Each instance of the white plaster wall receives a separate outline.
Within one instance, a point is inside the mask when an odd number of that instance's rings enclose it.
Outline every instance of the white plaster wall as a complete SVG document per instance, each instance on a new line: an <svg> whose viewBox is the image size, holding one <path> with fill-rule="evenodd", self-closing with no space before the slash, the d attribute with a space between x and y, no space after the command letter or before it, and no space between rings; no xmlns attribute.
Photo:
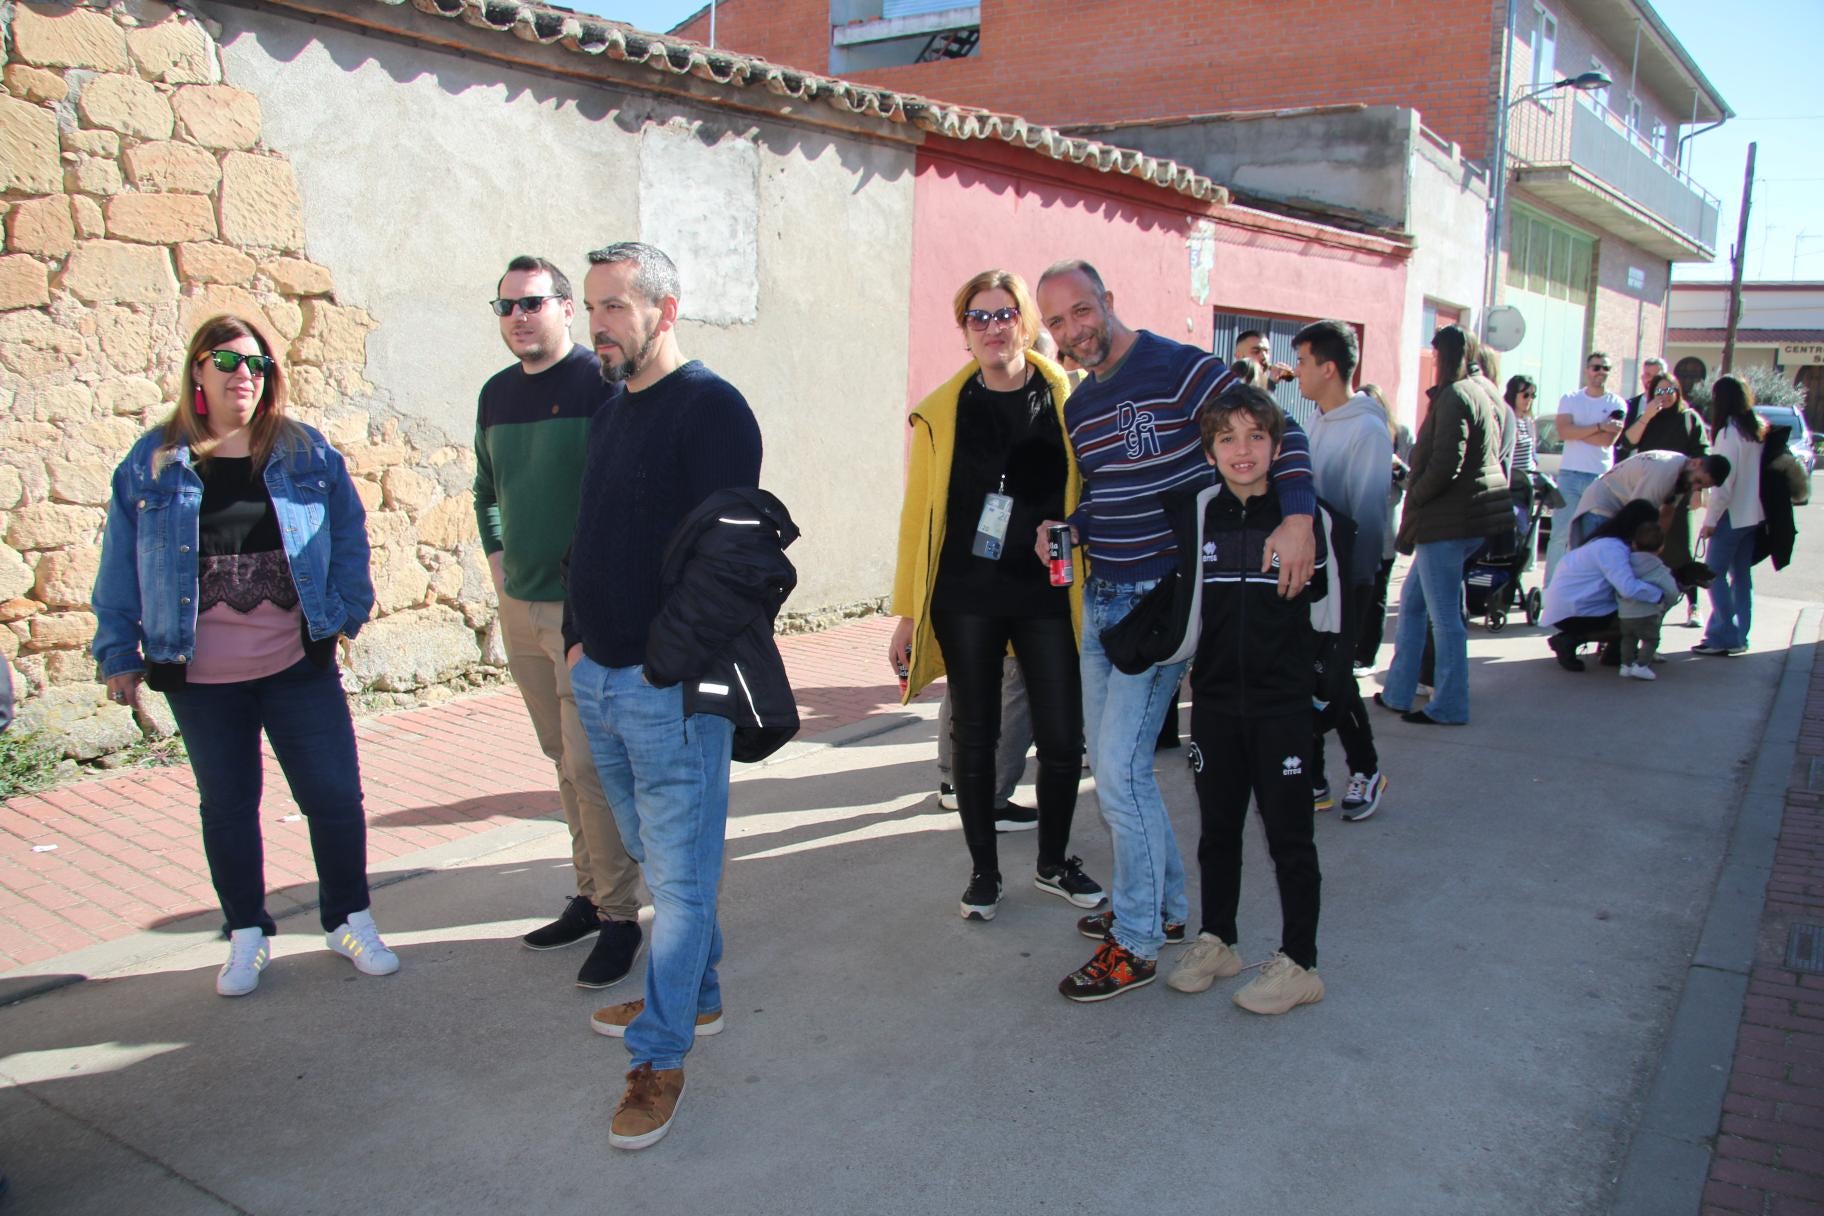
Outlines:
<svg viewBox="0 0 1824 1216"><path fill-rule="evenodd" d="M1410 160L1410 196L1409 229L1416 243L1408 274L1403 327L1406 340L1401 356L1403 399L1396 404L1403 422L1416 427L1418 399L1428 385L1419 382L1419 359L1431 336L1421 331L1426 298L1461 307L1469 324L1479 325L1485 274L1487 192L1484 177L1469 174L1460 157L1454 159L1415 130Z"/></svg>
<svg viewBox="0 0 1824 1216"><path fill-rule="evenodd" d="M749 246L725 251L709 298L680 328L681 345L743 390L760 420L766 451L763 484L785 500L806 535L792 553L801 577L789 610L802 611L884 595L889 588L902 457L900 437L907 355L913 172L911 147L769 121L678 98L564 80L239 8L217 7L228 82L257 94L264 110L266 141L295 165L303 197L309 255L334 271L340 302L366 307L380 323L367 344L377 417L389 411L461 442L473 435L475 395L484 379L510 361L487 304L507 260L517 253L543 254L563 265L579 288L587 250L618 239L692 236L678 227L717 197L739 214L696 234L700 250L747 232ZM642 169L642 144L657 125L665 163ZM661 234L640 227L671 205L653 191L677 192Z"/></svg>

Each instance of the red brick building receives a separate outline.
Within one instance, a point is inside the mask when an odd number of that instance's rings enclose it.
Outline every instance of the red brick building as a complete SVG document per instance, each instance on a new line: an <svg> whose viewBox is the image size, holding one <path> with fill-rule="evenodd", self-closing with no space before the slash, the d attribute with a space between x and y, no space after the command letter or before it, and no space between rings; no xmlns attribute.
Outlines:
<svg viewBox="0 0 1824 1216"><path fill-rule="evenodd" d="M1232 0L1219 5L1157 0L1149 4L1095 5L1049 0L719 0L715 12L717 45L777 62L1062 126L1095 126L1105 138L1150 150L1143 130L1119 133L1108 125L1190 116L1356 103L1416 109L1426 128L1476 162L1492 162L1505 142L1507 176L1499 263L1488 298L1520 307L1530 332L1502 369L1535 374L1548 397L1576 385L1581 352L1598 346L1610 352L1631 384L1639 360L1658 351L1665 332L1665 300L1673 262L1710 262L1716 253L1718 204L1680 170L1682 135L1732 116L1726 104L1646 0L1399 0L1324 6ZM1600 71L1611 83L1583 93L1555 87L1557 80ZM711 37L707 8L674 31L701 42ZM1476 319L1466 300L1441 300L1436 315ZM1486 242L1486 233L1466 230L1457 237L1471 249Z"/></svg>

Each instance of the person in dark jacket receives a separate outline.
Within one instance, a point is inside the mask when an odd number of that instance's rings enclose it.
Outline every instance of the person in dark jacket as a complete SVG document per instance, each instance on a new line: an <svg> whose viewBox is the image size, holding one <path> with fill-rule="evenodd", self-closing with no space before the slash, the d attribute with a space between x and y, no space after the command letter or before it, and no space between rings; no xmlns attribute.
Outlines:
<svg viewBox="0 0 1824 1216"><path fill-rule="evenodd" d="M1480 342L1455 324L1438 331L1431 343L1437 357L1437 381L1430 410L1415 443L1398 543L1401 551L1415 555L1402 591L1393 659L1377 702L1418 724L1465 724L1469 717L1467 634L1461 609L1465 563L1492 537L1514 531L1511 497L1501 458L1506 410L1483 374ZM1413 707L1428 627L1437 651L1435 693L1424 710Z"/></svg>
<svg viewBox="0 0 1824 1216"><path fill-rule="evenodd" d="M590 1025L600 1033L625 1039L633 1066L609 1129L610 1146L638 1150L656 1143L671 1127L684 1087L683 1059L697 1037L719 1032L724 1024L718 969L723 944L716 913L728 807L729 773L736 723L689 700L683 682L656 688L645 671L652 627L667 607L663 595L664 553L683 521L719 490L757 487L762 455L760 429L745 399L731 384L680 352L676 334L680 290L677 268L661 250L627 241L590 252L583 299L603 377L627 389L593 416L569 569L563 626L575 700L603 787L627 850L641 866L654 906L643 998L597 1011Z"/></svg>
<svg viewBox="0 0 1824 1216"><path fill-rule="evenodd" d="M1208 499L1200 556L1200 633L1191 672L1193 767L1203 829L1198 851L1203 899L1203 928L1167 982L1176 990L1195 993L1244 969L1236 945L1243 834L1250 797L1258 804L1277 878L1282 914L1281 949L1253 980L1232 996L1236 1005L1256 1014L1280 1014L1322 999L1325 986L1315 970L1320 884L1309 776L1313 743L1312 688L1318 641L1311 621L1311 601L1325 592L1327 573L1321 546L1312 582L1293 597L1280 596L1275 572L1262 570L1267 538L1284 518L1268 469L1284 427L1284 415L1265 391L1245 385L1223 394L1199 419L1205 450L1224 482Z"/></svg>

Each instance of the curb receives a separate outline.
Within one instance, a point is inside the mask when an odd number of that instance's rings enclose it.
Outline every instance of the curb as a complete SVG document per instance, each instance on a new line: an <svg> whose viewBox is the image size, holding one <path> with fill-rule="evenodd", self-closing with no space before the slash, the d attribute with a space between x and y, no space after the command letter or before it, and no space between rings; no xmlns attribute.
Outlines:
<svg viewBox="0 0 1824 1216"><path fill-rule="evenodd" d="M1795 759L1824 607L1802 607L1788 646L1785 666L1766 718L1762 742L1742 792L1724 861L1640 1117L1617 1180L1611 1216L1659 1216L1698 1212L1709 1173L1751 971L1754 965L1768 881L1784 814L1784 796Z"/></svg>

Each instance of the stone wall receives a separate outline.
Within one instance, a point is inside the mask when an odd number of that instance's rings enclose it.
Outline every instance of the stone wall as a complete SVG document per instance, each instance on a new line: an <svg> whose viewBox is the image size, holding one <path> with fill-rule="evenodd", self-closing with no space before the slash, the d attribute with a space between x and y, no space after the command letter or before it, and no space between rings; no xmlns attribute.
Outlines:
<svg viewBox="0 0 1824 1216"><path fill-rule="evenodd" d="M441 431L373 407L377 391L365 376L371 315L339 294L330 270L310 260L296 176L288 159L263 144L260 101L227 81L209 22L157 3L131 2L96 8L16 3L0 9L5 38L0 129L0 569L0 644L35 703L23 715L24 728L49 727L77 760L94 758L171 728L161 697L143 698L139 720L105 701L87 650L95 621L88 607L112 469L137 436L169 413L187 337L206 317L227 311L264 325L289 374L294 415L323 429L347 456L368 514L378 610L347 658L350 688L390 702L489 678L505 665L495 627L493 594L469 499L473 452Z"/></svg>

